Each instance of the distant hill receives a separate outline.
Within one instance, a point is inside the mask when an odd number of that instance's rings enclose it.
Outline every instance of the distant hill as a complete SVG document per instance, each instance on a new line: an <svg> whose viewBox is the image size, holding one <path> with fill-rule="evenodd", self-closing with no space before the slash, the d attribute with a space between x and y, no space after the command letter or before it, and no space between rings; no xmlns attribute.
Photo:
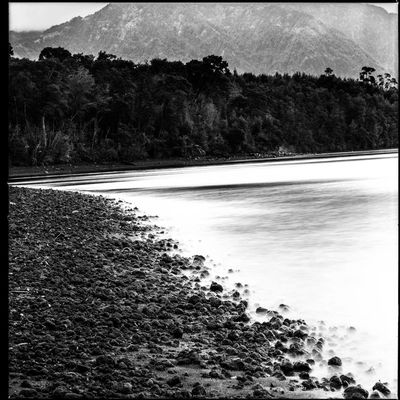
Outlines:
<svg viewBox="0 0 400 400"><path fill-rule="evenodd" d="M276 72L291 74L298 71L319 76L327 66L331 67L336 75L356 78L362 66L366 65L376 68L378 72L388 72L397 76L397 15L389 14L384 10L367 4L255 3L210 3L206 4L186 3L111 3L95 13L84 18L79 17L41 32L10 32L10 40L16 57L37 58L43 47L65 47L73 53L97 54L101 50L138 62L159 58L186 61L201 58L210 54L221 55L228 62L231 69L236 68L238 72L247 72L272 74Z"/></svg>

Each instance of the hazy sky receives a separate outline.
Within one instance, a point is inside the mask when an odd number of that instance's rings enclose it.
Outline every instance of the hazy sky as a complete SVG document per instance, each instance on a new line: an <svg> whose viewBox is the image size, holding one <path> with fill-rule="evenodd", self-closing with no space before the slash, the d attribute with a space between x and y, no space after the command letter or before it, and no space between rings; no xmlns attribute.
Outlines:
<svg viewBox="0 0 400 400"><path fill-rule="evenodd" d="M65 22L77 16L85 16L94 13L103 7L108 3L39 3L15 3L9 2L9 26L10 30L20 31L25 30L43 30L55 25ZM385 8L389 12L398 13L398 3L368 3Z"/></svg>

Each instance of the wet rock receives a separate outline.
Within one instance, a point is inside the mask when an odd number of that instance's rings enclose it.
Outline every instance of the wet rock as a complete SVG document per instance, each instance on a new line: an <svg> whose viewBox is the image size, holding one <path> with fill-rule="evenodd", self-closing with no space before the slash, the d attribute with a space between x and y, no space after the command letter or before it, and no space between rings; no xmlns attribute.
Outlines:
<svg viewBox="0 0 400 400"><path fill-rule="evenodd" d="M311 379L309 379L302 382L302 386L303 386L305 390L312 390L317 388L317 386L315 382Z"/></svg>
<svg viewBox="0 0 400 400"><path fill-rule="evenodd" d="M372 390L376 390L383 394L383 395L388 396L391 392L385 385L380 382L376 382L372 389Z"/></svg>
<svg viewBox="0 0 400 400"><path fill-rule="evenodd" d="M340 358L336 356L331 358L328 361L328 365L333 366L341 366L342 364L342 362Z"/></svg>
<svg viewBox="0 0 400 400"><path fill-rule="evenodd" d="M311 368L307 362L298 361L293 364L293 367L294 371L299 372L310 372L311 370Z"/></svg>
<svg viewBox="0 0 400 400"><path fill-rule="evenodd" d="M210 291L217 292L223 292L223 288L222 285L219 284L213 281L210 286Z"/></svg>
<svg viewBox="0 0 400 400"><path fill-rule="evenodd" d="M287 376L289 376L293 375L294 370L293 365L290 361L286 361L280 365L280 368L283 373Z"/></svg>
<svg viewBox="0 0 400 400"><path fill-rule="evenodd" d="M280 304L279 307L278 307L281 312L285 312L289 311L289 307L288 306L284 304Z"/></svg>
<svg viewBox="0 0 400 400"><path fill-rule="evenodd" d="M364 399L368 398L368 392L359 385L355 386L350 386L345 389L343 393L344 398L347 399L354 399L352 398L359 399Z"/></svg>
<svg viewBox="0 0 400 400"><path fill-rule="evenodd" d="M299 329L300 330L296 330L293 334L293 337L296 337L302 339L306 338L308 335L308 334Z"/></svg>
<svg viewBox="0 0 400 400"><path fill-rule="evenodd" d="M205 257L201 255L196 255L193 257L193 261L199 263L204 263L205 261Z"/></svg>
<svg viewBox="0 0 400 400"><path fill-rule="evenodd" d="M346 387L352 384L355 384L356 382L354 378L348 375L340 375L340 379L342 383L343 387L347 388Z"/></svg>
<svg viewBox="0 0 400 400"><path fill-rule="evenodd" d="M335 375L330 378L330 387L334 389L339 390L342 386L342 382L340 378L337 376Z"/></svg>

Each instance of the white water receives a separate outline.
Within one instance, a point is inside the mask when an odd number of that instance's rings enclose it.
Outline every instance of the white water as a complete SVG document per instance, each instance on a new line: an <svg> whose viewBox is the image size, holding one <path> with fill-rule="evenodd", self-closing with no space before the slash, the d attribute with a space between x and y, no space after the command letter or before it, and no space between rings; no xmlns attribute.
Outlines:
<svg viewBox="0 0 400 400"><path fill-rule="evenodd" d="M376 381L388 382L393 395L397 394L398 254L397 246L398 238L398 156L384 155L267 163L259 163L96 174L90 174L77 178L60 178L41 182L40 186L97 193L130 201L144 213L159 216L158 225L170 227L170 236L178 239L187 251L208 256L217 263L212 267L216 275L227 276L226 281L248 283L250 291L250 310L259 305L275 310L282 303L289 305L291 310L287 317L301 318L316 327L316 333L329 338L325 352L328 357L330 350L343 359L343 373L351 371L369 392ZM314 374L326 376L327 366L315 368ZM350 325L358 329L352 334L346 331ZM229 267L240 271L227 275ZM365 374L370 367L374 368L375 374ZM328 327L340 327L335 332ZM326 328L317 321L324 320Z"/></svg>

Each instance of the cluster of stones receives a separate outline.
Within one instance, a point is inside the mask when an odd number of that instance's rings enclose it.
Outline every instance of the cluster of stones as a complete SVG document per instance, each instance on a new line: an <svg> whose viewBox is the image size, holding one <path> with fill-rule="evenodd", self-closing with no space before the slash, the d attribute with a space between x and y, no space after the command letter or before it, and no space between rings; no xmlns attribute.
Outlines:
<svg viewBox="0 0 400 400"><path fill-rule="evenodd" d="M159 239L151 226L143 224L133 210L123 212L118 204L104 198L51 190L34 190L11 187L9 223L9 347L10 397L77 398L221 397L225 395L263 397L287 395L273 389L276 384L265 385L265 378L286 383L286 391L321 389L327 392L344 389L344 398L367 398L369 393L357 385L351 376L342 374L320 381L312 376L312 366L321 359L325 339L313 337L304 321L285 318L278 312L260 308L256 311L265 315L266 321L250 323L246 302L236 289L227 299L222 284L202 285L202 279L209 274L202 256L187 258L174 252L179 246L172 239ZM377 382L372 391L386 395L387 387ZM328 363L333 366L340 366L340 359L334 356ZM212 382L220 382L218 390Z"/></svg>

